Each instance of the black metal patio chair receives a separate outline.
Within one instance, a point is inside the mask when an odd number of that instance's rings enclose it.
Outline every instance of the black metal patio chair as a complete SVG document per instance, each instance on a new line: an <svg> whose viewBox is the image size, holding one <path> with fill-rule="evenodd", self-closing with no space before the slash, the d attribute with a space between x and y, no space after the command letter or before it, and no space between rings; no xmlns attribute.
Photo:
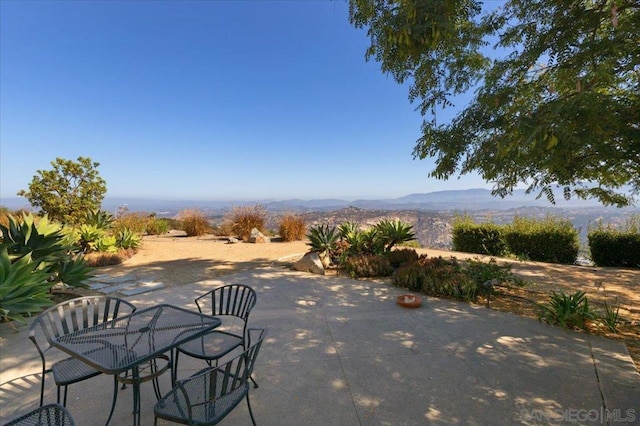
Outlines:
<svg viewBox="0 0 640 426"><path fill-rule="evenodd" d="M199 359L205 360L209 366L238 347L245 349L245 337L249 315L256 303L257 297L255 291L249 286L241 284L231 284L214 289L195 299L199 312L208 315L216 316L222 320L222 325L209 333L179 346L175 352L173 369L172 384L177 380L178 364L180 353ZM258 385L254 382L255 388Z"/></svg>
<svg viewBox="0 0 640 426"><path fill-rule="evenodd" d="M68 410L60 404L54 403L42 406L23 415L5 424L5 426L75 426L74 420Z"/></svg>
<svg viewBox="0 0 640 426"><path fill-rule="evenodd" d="M258 353L267 333L267 329L249 329L247 333L247 349L234 358L216 367L209 367L199 372L187 379L178 381L173 389L154 406L155 426L159 418L177 423L193 425L215 425L227 416L242 400L246 399L252 423L256 425L249 398L249 382Z"/></svg>
<svg viewBox="0 0 640 426"><path fill-rule="evenodd" d="M57 403L60 403L60 391L64 386L64 397L61 405L66 406L68 386L102 374L98 371L81 361L70 357L51 362L46 359L50 350L60 353L51 343L58 337L102 323L134 312L136 308L133 304L121 298L108 296L88 296L73 299L60 303L41 313L30 326L29 337L35 345L40 355L42 362L42 370L40 400L40 406L43 406L46 373L52 373L57 389ZM118 382L114 375L114 393L109 421L116 403Z"/></svg>

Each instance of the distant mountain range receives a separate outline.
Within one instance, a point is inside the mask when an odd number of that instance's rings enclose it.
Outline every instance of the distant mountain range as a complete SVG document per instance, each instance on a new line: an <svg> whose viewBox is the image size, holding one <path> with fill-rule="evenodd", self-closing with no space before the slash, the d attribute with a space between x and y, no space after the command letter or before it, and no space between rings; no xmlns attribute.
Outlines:
<svg viewBox="0 0 640 426"><path fill-rule="evenodd" d="M424 247L450 249L452 224L457 213L469 214L477 223L489 221L500 224L510 223L515 215L542 218L549 214L569 219L579 231L580 237L584 246L589 227L601 221L606 224L617 225L624 224L630 215L640 214L640 209L636 207L617 208L605 207L594 201L560 199L555 206L544 199L537 199L524 191L515 191L513 195L503 199L492 196L490 190L483 189L453 190L407 195L399 198L374 200L311 199L224 201L153 200L134 198L105 198L102 208L115 214L120 211L155 213L160 217L175 217L182 209L197 208L204 212L213 225L220 225L225 219L225 214L235 206L250 206L259 204L265 207L269 213L266 225L267 229L276 230L282 214L290 212L300 214L307 224L312 226L322 223L337 225L346 221L353 221L368 226L377 223L382 219L401 220L413 226L417 241ZM16 209L29 207L24 198L0 199L0 206Z"/></svg>
<svg viewBox="0 0 640 426"><path fill-rule="evenodd" d="M557 199L555 207L544 198L537 199L531 194L526 194L524 190L516 190L512 195L502 198L491 195L491 191L486 189L469 189L467 190L450 190L410 194L402 197L389 199L362 199L350 201L339 199L305 199L228 201L176 200L162 200L152 199L108 197L103 200L102 209L109 211L116 211L121 208L125 208L129 211L138 211L153 212L162 216L172 216L182 209L189 208L197 208L207 212L225 211L235 206L260 204L271 212L284 212L328 211L350 207L381 210L429 210L444 211L505 210L527 207L540 207L569 209L584 208L604 208L595 200L571 200ZM15 209L29 207L28 201L20 197L0 198L0 206ZM627 209L640 210L634 206Z"/></svg>

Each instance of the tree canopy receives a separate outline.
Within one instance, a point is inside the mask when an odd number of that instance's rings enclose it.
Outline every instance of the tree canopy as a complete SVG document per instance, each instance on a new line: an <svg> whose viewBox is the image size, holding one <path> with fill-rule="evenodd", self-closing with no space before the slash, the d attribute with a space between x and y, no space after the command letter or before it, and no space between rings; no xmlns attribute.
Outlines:
<svg viewBox="0 0 640 426"><path fill-rule="evenodd" d="M410 82L409 99L417 102L424 117L422 134L414 149L414 158L435 158L435 166L429 175L443 180L457 174L476 172L494 185L493 193L502 196L509 194L521 183L553 202L558 191L565 197L594 198L606 205L626 206L640 190L640 2L636 0L512 0L493 10L483 10L481 2L470 0L350 0L350 20L356 27L367 29L371 44L365 55L380 62L383 72L389 72L398 83ZM434 115L438 109L452 106L455 96L474 90L474 98L447 123L438 123Z"/></svg>
<svg viewBox="0 0 640 426"><path fill-rule="evenodd" d="M38 207L53 220L71 224L80 223L86 212L99 209L106 192L106 183L99 175L97 168L100 164L85 157L78 157L77 162L60 158L51 162L53 170L38 170L29 185L29 191L20 190L17 195L26 197L34 207Z"/></svg>

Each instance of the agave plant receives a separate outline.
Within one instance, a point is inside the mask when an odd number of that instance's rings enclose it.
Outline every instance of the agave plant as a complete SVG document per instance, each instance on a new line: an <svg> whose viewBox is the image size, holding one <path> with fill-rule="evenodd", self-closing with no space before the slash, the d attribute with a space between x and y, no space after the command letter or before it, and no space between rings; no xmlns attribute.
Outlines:
<svg viewBox="0 0 640 426"><path fill-rule="evenodd" d="M94 246L95 251L99 252L108 253L114 253L118 251L117 246L117 241L115 236L105 235L95 241Z"/></svg>
<svg viewBox="0 0 640 426"><path fill-rule="evenodd" d="M42 217L36 222L35 217L31 213L22 215L21 220L18 220L9 214L8 218L9 222L8 226L0 225L0 230L2 233L2 241L5 243L11 243L7 248L9 254L19 258L23 256L30 255L31 260L38 264L43 263L54 263L66 257L68 252L69 248L64 241L64 235L59 224L53 222L49 222L46 216Z"/></svg>
<svg viewBox="0 0 640 426"><path fill-rule="evenodd" d="M550 324L556 324L566 328L573 328L578 327L588 332L589 322L598 319L597 313L591 310L585 292L581 291L568 295L563 292L558 293L554 291L548 304L541 306L538 316L540 320Z"/></svg>
<svg viewBox="0 0 640 426"><path fill-rule="evenodd" d="M54 303L49 298L49 291L52 284L48 281L49 273L38 266L38 263L32 261L30 253L25 255L12 262L8 252L8 244L1 244L0 249L0 318L5 321L12 321L25 322L24 315L40 311Z"/></svg>
<svg viewBox="0 0 640 426"><path fill-rule="evenodd" d="M78 256L63 262L59 262L56 269L56 281L58 281L72 287L86 288L89 286L84 282L92 276L91 268L87 266L86 262L82 256Z"/></svg>
<svg viewBox="0 0 640 426"><path fill-rule="evenodd" d="M132 231L128 228L122 228L116 236L116 246L125 249L134 249L139 247L141 243L141 237L137 234Z"/></svg>
<svg viewBox="0 0 640 426"><path fill-rule="evenodd" d="M79 237L78 243L80 247L82 253L87 253L93 251L99 251L96 247L97 242L101 239L106 236L106 231L94 225L87 224L83 224L78 227L76 231Z"/></svg>
<svg viewBox="0 0 640 426"><path fill-rule="evenodd" d="M351 221L347 221L340 224L338 228L339 235L343 240L348 240L360 232L360 226L357 222Z"/></svg>
<svg viewBox="0 0 640 426"><path fill-rule="evenodd" d="M410 241L415 239L415 234L412 232L413 226L406 224L399 220L393 221L384 219L373 227L377 230L385 251L390 251L395 245Z"/></svg>
<svg viewBox="0 0 640 426"><path fill-rule="evenodd" d="M317 252L323 261L330 261L332 256L336 249L339 235L335 227L331 227L327 224L323 224L309 228L309 232L307 235L312 252Z"/></svg>
<svg viewBox="0 0 640 426"><path fill-rule="evenodd" d="M112 216L109 212L98 209L91 210L86 213L84 219L84 223L88 225L92 225L100 229L105 230L109 229L112 225L114 221L113 214Z"/></svg>

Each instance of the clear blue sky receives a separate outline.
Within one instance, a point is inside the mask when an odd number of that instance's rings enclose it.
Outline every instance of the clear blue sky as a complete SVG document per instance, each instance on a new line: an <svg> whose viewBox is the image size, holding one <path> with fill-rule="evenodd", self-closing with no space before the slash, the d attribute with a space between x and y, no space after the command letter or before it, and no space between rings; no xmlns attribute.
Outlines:
<svg viewBox="0 0 640 426"><path fill-rule="evenodd" d="M391 198L413 193L492 186L475 177L440 181L426 177L433 163L413 159L412 150L419 135L422 118L407 98L407 89L380 72L379 64L365 61L364 54L369 42L365 31L353 28L348 21L348 4L343 1L0 1L0 198L14 197L19 189L25 189L38 170L51 168L50 162L59 157L73 160L82 155L100 163L98 170L107 183L107 197L130 197L187 200L245 200L301 198Z"/></svg>

